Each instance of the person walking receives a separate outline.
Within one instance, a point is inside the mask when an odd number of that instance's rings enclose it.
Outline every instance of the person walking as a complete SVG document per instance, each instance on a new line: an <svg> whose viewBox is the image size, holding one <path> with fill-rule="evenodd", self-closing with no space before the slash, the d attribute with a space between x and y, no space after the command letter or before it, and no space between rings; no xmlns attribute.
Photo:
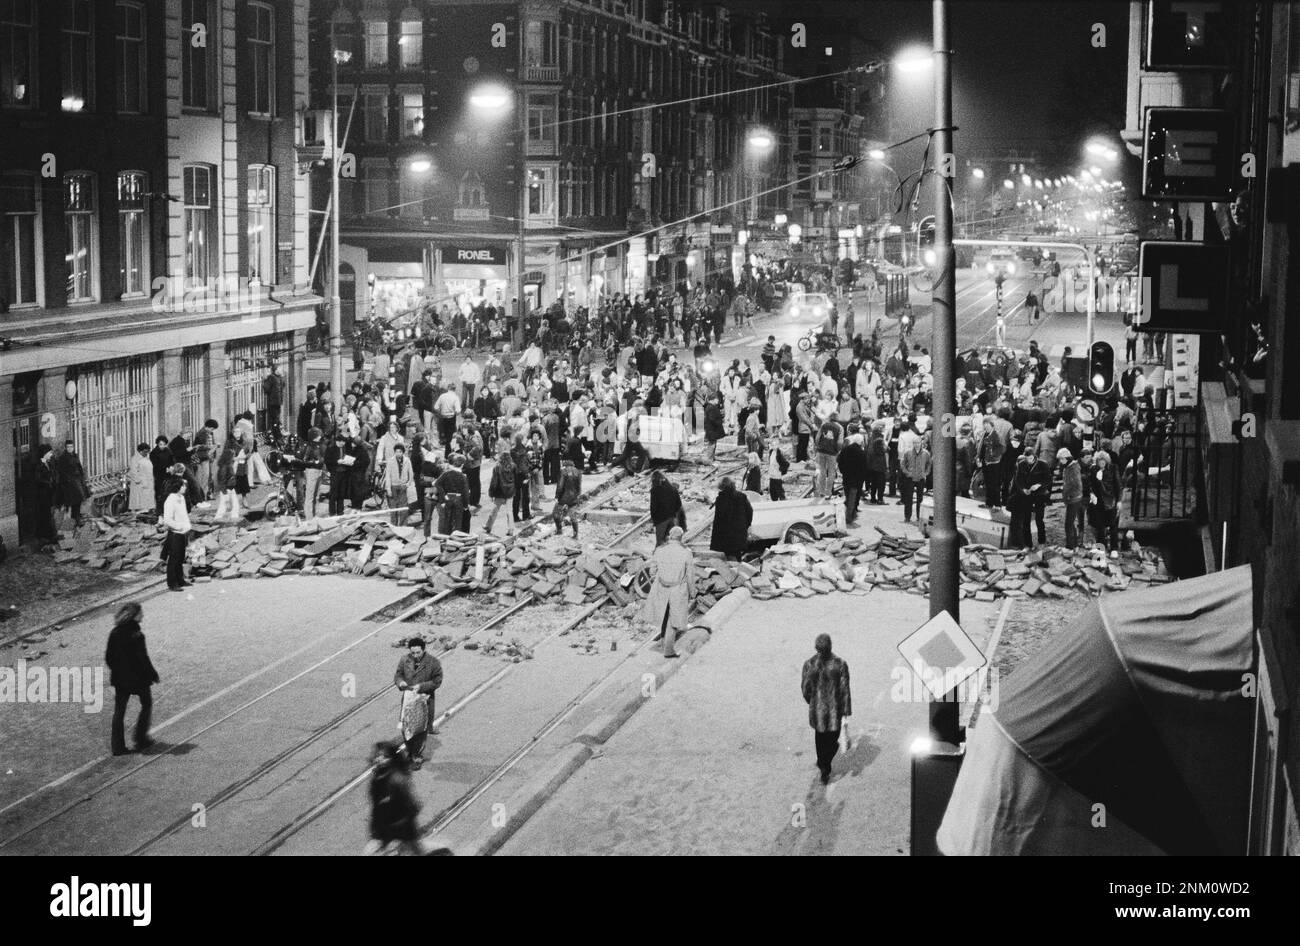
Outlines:
<svg viewBox="0 0 1300 946"><path fill-rule="evenodd" d="M80 527L83 520L82 505L90 493L87 477L73 441L66 440L62 452L58 454L54 466L57 476L56 487L57 505L62 508L66 508L76 527Z"/></svg>
<svg viewBox="0 0 1300 946"><path fill-rule="evenodd" d="M371 811L369 826L371 840L366 847L366 853L380 853L395 844L414 853L424 853L419 839L417 821L420 805L411 788L410 765L400 743L381 742L376 744L371 759L372 767L369 788Z"/></svg>
<svg viewBox="0 0 1300 946"><path fill-rule="evenodd" d="M749 542L749 530L753 517L753 509L749 498L738 489L731 477L723 477L719 484L719 492L714 504L714 516L711 531L710 550L722 552L728 560L739 561Z"/></svg>
<svg viewBox="0 0 1300 946"><path fill-rule="evenodd" d="M675 525L685 528L686 524L683 505L680 492L661 470L654 470L651 475L650 496L650 513L656 536L656 549L667 541L669 533Z"/></svg>
<svg viewBox="0 0 1300 946"><path fill-rule="evenodd" d="M873 425L866 449L866 457L868 472L867 488L869 493L868 502L877 505L883 505L885 487L888 471L888 458L883 428Z"/></svg>
<svg viewBox="0 0 1300 946"><path fill-rule="evenodd" d="M705 444L704 459L716 467L716 444L725 437L725 420L720 396L715 396L706 400L704 408L704 430Z"/></svg>
<svg viewBox="0 0 1300 946"><path fill-rule="evenodd" d="M190 584L184 577L184 566L188 537L191 527L184 491L186 483L182 477L176 476L169 481L169 493L163 507L162 521L167 530L164 540L163 553L166 563L167 584L170 591L179 591Z"/></svg>
<svg viewBox="0 0 1300 946"><path fill-rule="evenodd" d="M803 664L801 678L802 695L809 707L809 724L814 729L816 761L824 785L829 783L833 760L839 749L841 731L852 712L849 665L833 653L831 637L823 632L815 639L815 654Z"/></svg>
<svg viewBox="0 0 1300 946"><path fill-rule="evenodd" d="M108 639L104 661L110 672L110 684L114 689L114 710L111 726L111 746L113 755L118 756L128 754L125 738L125 715L131 695L136 696L141 706L134 731L135 751L144 751L154 744L149 734L152 705L151 686L159 681L159 676L148 654L145 637L141 629L142 608L138 602L127 602L118 609L113 627Z"/></svg>
<svg viewBox="0 0 1300 946"><path fill-rule="evenodd" d="M686 629L696 594L694 560L693 553L684 545L684 529L674 524L669 530L663 543L656 548L651 558L654 576L642 613L643 619L653 627L657 627L663 641L662 648L665 659L678 657L674 646L677 636Z"/></svg>
<svg viewBox="0 0 1300 946"><path fill-rule="evenodd" d="M423 752L428 733L433 731L435 693L443 681L443 670L439 660L427 652L425 640L417 635L407 640L408 652L399 661L394 677L394 683L402 694L400 720L406 753L412 768L419 769L424 761Z"/></svg>
<svg viewBox="0 0 1300 946"><path fill-rule="evenodd" d="M911 438L907 451L900 451L899 462L899 483L904 509L904 523L912 521L914 502L918 520L920 516L920 506L926 490L926 484L932 469L932 459L923 437L917 435Z"/></svg>
<svg viewBox="0 0 1300 946"><path fill-rule="evenodd" d="M532 518L530 506L530 492L533 473L534 456L522 433L516 436L511 452L515 474L515 488L512 500L513 522L518 523L527 521Z"/></svg>

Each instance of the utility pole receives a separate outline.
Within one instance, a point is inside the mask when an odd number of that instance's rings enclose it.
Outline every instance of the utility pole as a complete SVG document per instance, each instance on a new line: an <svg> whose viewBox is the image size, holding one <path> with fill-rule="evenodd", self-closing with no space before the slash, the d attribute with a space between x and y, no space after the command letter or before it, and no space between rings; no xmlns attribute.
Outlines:
<svg viewBox="0 0 1300 946"><path fill-rule="evenodd" d="M935 150L939 172L932 175L935 204L935 263L937 276L932 293L933 323L933 410L937 435L932 438L933 464L933 524L930 536L929 589L930 613L932 618L945 611L959 623L960 569L956 516L955 383L956 329L955 253L953 242L953 215L949 192L950 181L942 172L955 168L952 122L952 86L946 0L933 0L933 53L935 100ZM955 746L961 742L959 707L955 693L948 693L941 702L930 703L931 739Z"/></svg>
<svg viewBox="0 0 1300 946"><path fill-rule="evenodd" d="M331 49L333 105L331 131L331 251L332 283L329 325L329 343L330 383L337 408L342 406L341 400L344 388L344 374L342 356L342 332L340 280L340 169L339 117L338 100L338 72L339 52L331 25Z"/></svg>
<svg viewBox="0 0 1300 946"><path fill-rule="evenodd" d="M525 134L519 138L519 159L520 191L517 219L517 243L516 258L517 262L516 287L518 301L517 308L517 320L512 340L516 351L522 351L523 347L525 315L527 311L525 277L526 255L526 218L530 184L526 158ZM517 95L517 102L521 95Z"/></svg>

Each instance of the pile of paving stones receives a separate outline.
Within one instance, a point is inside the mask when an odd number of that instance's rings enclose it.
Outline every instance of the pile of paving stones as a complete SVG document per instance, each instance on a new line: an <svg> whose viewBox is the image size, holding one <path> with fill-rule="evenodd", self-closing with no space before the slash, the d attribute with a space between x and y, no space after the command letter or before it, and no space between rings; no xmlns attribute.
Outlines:
<svg viewBox="0 0 1300 946"><path fill-rule="evenodd" d="M1100 549L1068 549L1045 545L1036 550L999 550L989 545L969 545L961 549L961 597L993 602L1001 597L1065 597L1082 594L1092 596L1126 589L1134 582L1152 584L1171 580L1154 550L1137 549L1110 556ZM806 597L838 591L862 595L877 587L928 595L929 543L882 534L881 540L870 544L860 538L826 539L814 543L777 545L765 552L757 573L746 582L755 598L762 600L783 596Z"/></svg>

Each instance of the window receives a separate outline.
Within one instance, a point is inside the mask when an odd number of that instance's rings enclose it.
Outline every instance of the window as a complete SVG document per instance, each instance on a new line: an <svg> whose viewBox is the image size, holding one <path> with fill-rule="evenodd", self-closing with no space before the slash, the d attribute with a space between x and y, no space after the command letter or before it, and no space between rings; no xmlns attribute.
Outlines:
<svg viewBox="0 0 1300 946"><path fill-rule="evenodd" d="M0 285L4 290L4 296L0 301L10 307L39 305L38 288L40 282L37 237L39 232L36 178L32 175L11 173L0 176L0 207L4 208L3 233L0 233L0 246L5 246L3 267L0 271Z"/></svg>
<svg viewBox="0 0 1300 946"><path fill-rule="evenodd" d="M67 279L67 301L71 303L95 300L94 280L95 268L96 200L94 174L87 172L77 172L64 175L64 201Z"/></svg>
<svg viewBox="0 0 1300 946"><path fill-rule="evenodd" d="M188 165L183 170L184 194L184 226L185 238L183 268L185 278L206 286L216 274L215 215L214 173L212 167L205 165Z"/></svg>
<svg viewBox="0 0 1300 946"><path fill-rule="evenodd" d="M827 127L820 127L818 130L818 150L821 152L827 152L831 150L831 129Z"/></svg>
<svg viewBox="0 0 1300 946"><path fill-rule="evenodd" d="M558 27L555 22L546 20L530 20L526 25L525 47L526 65L537 66L549 67L558 65Z"/></svg>
<svg viewBox="0 0 1300 946"><path fill-rule="evenodd" d="M554 208L555 171L550 168L531 168L528 173L529 188L527 213L529 218L539 217L549 219L553 218Z"/></svg>
<svg viewBox="0 0 1300 946"><path fill-rule="evenodd" d="M371 19L364 22L365 40L365 65L370 68L385 67L389 61L388 38L388 24L385 20Z"/></svg>
<svg viewBox="0 0 1300 946"><path fill-rule="evenodd" d="M269 285L275 284L276 218L275 167L268 165L251 165L248 169L247 196L248 278Z"/></svg>
<svg viewBox="0 0 1300 946"><path fill-rule="evenodd" d="M211 0L182 0L182 105L187 108L209 110L215 107L213 74L214 57L210 53L210 44L217 33L215 20L211 15ZM195 46L195 37L200 34L196 29L200 25L205 31L203 45Z"/></svg>
<svg viewBox="0 0 1300 946"><path fill-rule="evenodd" d="M422 139L424 131L424 104L423 93L419 91L403 91L401 95L402 121L402 138L407 139Z"/></svg>
<svg viewBox="0 0 1300 946"><path fill-rule="evenodd" d="M593 168L589 163L581 167L583 198L582 197L583 215L594 215L595 211L594 200L594 189Z"/></svg>
<svg viewBox="0 0 1300 946"><path fill-rule="evenodd" d="M146 295L149 284L147 211L146 209L147 177L143 172L127 171L118 175L119 251L120 255L121 291L123 297Z"/></svg>
<svg viewBox="0 0 1300 946"><path fill-rule="evenodd" d="M551 93L529 93L527 104L528 126L528 141L554 143L556 139L556 129L557 97Z"/></svg>
<svg viewBox="0 0 1300 946"><path fill-rule="evenodd" d="M573 172L572 165L566 162L561 169L559 192L559 216L564 219L573 215Z"/></svg>
<svg viewBox="0 0 1300 946"><path fill-rule="evenodd" d="M364 176L364 212L370 214L391 210L391 168L385 163L368 164L363 168Z"/></svg>
<svg viewBox="0 0 1300 946"><path fill-rule="evenodd" d="M364 107L364 121L365 141L370 142L386 142L388 138L388 97L386 92L366 92L363 99ZM345 124L345 120L341 119L341 123Z"/></svg>
<svg viewBox="0 0 1300 946"><path fill-rule="evenodd" d="M807 152L812 150L812 143L811 126L809 122L805 121L799 121L797 128L797 141L796 150L802 152Z"/></svg>
<svg viewBox="0 0 1300 946"><path fill-rule="evenodd" d="M137 3L118 2L116 6L117 20L116 46L117 50L117 107L119 112L142 113L146 110L146 86L145 23L143 6Z"/></svg>
<svg viewBox="0 0 1300 946"><path fill-rule="evenodd" d="M64 112L79 112L93 108L94 77L93 60L93 9L90 0L66 0L63 31L63 74L61 107Z"/></svg>
<svg viewBox="0 0 1300 946"><path fill-rule="evenodd" d="M250 55L250 79L252 88L249 111L252 114L271 116L274 111L274 73L275 27L274 12L270 6L262 3L250 3L247 8L248 23L247 32Z"/></svg>
<svg viewBox="0 0 1300 946"><path fill-rule="evenodd" d="M419 11L408 7L401 15L399 43L400 69L405 70L417 70L423 66L423 25Z"/></svg>
<svg viewBox="0 0 1300 946"><path fill-rule="evenodd" d="M34 0L0 0L0 106L29 108L35 105L35 91L36 61Z"/></svg>

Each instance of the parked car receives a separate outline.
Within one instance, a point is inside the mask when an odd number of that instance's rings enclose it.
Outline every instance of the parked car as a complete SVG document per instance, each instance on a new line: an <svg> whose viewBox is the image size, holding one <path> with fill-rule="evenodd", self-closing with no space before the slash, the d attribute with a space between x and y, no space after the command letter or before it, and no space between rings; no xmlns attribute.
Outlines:
<svg viewBox="0 0 1300 946"><path fill-rule="evenodd" d="M811 317L820 320L826 319L831 313L834 308L834 304L828 295L821 293L806 293L792 296L786 305L786 315L793 318Z"/></svg>

